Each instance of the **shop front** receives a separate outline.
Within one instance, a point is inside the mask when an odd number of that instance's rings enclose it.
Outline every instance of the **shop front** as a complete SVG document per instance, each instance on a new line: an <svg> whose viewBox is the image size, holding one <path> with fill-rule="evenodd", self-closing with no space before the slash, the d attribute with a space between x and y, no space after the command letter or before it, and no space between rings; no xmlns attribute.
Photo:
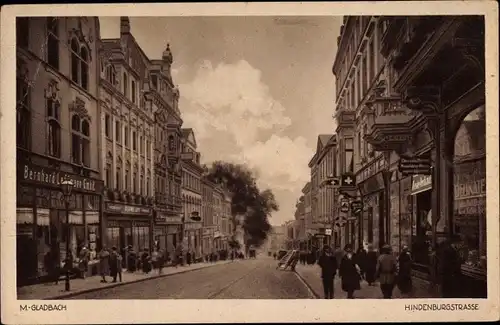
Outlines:
<svg viewBox="0 0 500 325"><path fill-rule="evenodd" d="M424 269L428 268L429 264L429 253L432 243L432 175L412 175L412 181L411 194L413 198L411 232L412 241L411 242L411 247L414 263Z"/></svg>
<svg viewBox="0 0 500 325"><path fill-rule="evenodd" d="M364 209L363 213L361 226L363 230L363 242L366 243L372 244L375 249L379 249L386 242L385 238L386 230L385 232L386 222L384 215L384 198L385 188L382 173L378 173L363 181L358 186L362 196L362 200Z"/></svg>
<svg viewBox="0 0 500 325"><path fill-rule="evenodd" d="M204 256L212 252L213 251L214 235L214 228L212 227L203 227L202 232L202 255Z"/></svg>
<svg viewBox="0 0 500 325"><path fill-rule="evenodd" d="M100 222L102 193L104 186L102 181L55 169L36 165L30 162L19 162L17 167L18 171L17 184L16 238L17 242L17 275L18 285L22 285L45 281L48 277L48 271L56 264L62 265L63 261L67 255L67 246L69 240L69 252L73 257L77 257L84 246L90 250L90 272L97 272L94 266L97 262L97 253L102 246ZM68 180L74 184L71 195L67 203L62 192L61 183Z"/></svg>
<svg viewBox="0 0 500 325"><path fill-rule="evenodd" d="M182 217L179 215L172 215L163 210L157 209L154 212L155 215L154 220L154 239L157 249L161 249L164 251L168 252L172 257L176 247L179 240L181 229L182 221Z"/></svg>
<svg viewBox="0 0 500 325"><path fill-rule="evenodd" d="M154 244L153 236L152 217L153 212L152 208L143 206L130 205L112 202L105 202L105 209L106 239L106 245L110 248L114 246L125 256L126 248L131 246L135 252L151 251ZM122 262L126 264L126 258Z"/></svg>
<svg viewBox="0 0 500 325"><path fill-rule="evenodd" d="M486 232L486 171L485 108L482 104L470 112L462 121L455 136L453 162L453 204L452 231L461 238L460 250L464 288L464 297L487 297L486 278L487 247Z"/></svg>
<svg viewBox="0 0 500 325"><path fill-rule="evenodd" d="M222 235L220 231L218 230L218 226L217 229L214 230L214 236L213 251L211 252L216 252L221 249L222 245L221 239L222 241Z"/></svg>
<svg viewBox="0 0 500 325"><path fill-rule="evenodd" d="M187 248L192 254L193 252L196 259L201 258L201 249L202 227L202 222L187 221L184 225L185 238L187 238Z"/></svg>

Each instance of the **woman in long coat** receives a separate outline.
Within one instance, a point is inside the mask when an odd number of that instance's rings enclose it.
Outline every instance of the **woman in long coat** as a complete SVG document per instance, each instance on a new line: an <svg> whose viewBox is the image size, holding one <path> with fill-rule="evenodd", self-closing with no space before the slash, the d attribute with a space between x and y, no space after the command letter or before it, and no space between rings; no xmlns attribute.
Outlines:
<svg viewBox="0 0 500 325"><path fill-rule="evenodd" d="M106 282L106 276L109 275L109 262L110 254L107 248L103 247L99 254L99 259L100 265L99 263L101 276L102 277L101 282L105 283Z"/></svg>
<svg viewBox="0 0 500 325"><path fill-rule="evenodd" d="M396 280L397 266L397 262L396 257L392 254L392 250L389 245L385 245L382 249L381 253L382 253L378 259L377 268L376 274L378 275L381 290L383 294L384 299L391 299L393 290Z"/></svg>
<svg viewBox="0 0 500 325"><path fill-rule="evenodd" d="M360 271L359 267L355 262L353 253L351 245L346 245L344 249L346 253L342 259L340 265L339 274L342 279L342 290L347 292L347 299L354 299L354 291L360 290Z"/></svg>
<svg viewBox="0 0 500 325"><path fill-rule="evenodd" d="M409 294L412 290L412 279L411 275L412 263L412 259L409 251L408 246L403 246L402 252L400 254L398 258L399 270L397 281L397 285L402 294Z"/></svg>
<svg viewBox="0 0 500 325"><path fill-rule="evenodd" d="M377 252L374 250L373 245L369 244L364 267L365 275L365 279L367 282L369 286L373 285L376 279L376 274L375 276L377 266L378 256Z"/></svg>

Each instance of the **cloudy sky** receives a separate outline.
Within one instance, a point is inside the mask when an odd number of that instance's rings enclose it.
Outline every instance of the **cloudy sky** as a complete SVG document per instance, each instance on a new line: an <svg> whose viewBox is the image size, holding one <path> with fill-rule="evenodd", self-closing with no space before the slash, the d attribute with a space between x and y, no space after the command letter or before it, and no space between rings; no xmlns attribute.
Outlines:
<svg viewBox="0 0 500 325"><path fill-rule="evenodd" d="M280 211L272 216L271 223L277 225L294 218L295 204L301 193L301 189L310 178L308 162L314 153L318 133L332 133L334 126L332 115L334 108L334 79L331 69L337 47L336 42L341 23L341 17L187 17L131 18L131 31L138 43L150 59L159 59L168 42L174 55L173 77L181 92L180 107L185 127L193 127L204 164L216 160L225 160L245 163L258 172L259 186L272 189L280 205ZM119 17L100 17L101 38L119 38Z"/></svg>

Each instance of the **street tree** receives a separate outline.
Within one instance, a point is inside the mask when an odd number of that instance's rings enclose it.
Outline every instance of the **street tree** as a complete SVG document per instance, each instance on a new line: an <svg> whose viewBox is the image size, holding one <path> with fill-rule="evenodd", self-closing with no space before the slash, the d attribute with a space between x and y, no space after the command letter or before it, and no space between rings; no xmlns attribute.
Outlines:
<svg viewBox="0 0 500 325"><path fill-rule="evenodd" d="M260 191L256 183L256 179L254 173L245 165L221 161L215 161L208 170L206 177L214 183L224 186L231 193L231 210L233 234L237 232L238 216L244 216L241 225L244 231L245 245L247 247L251 245L258 247L262 245L266 239L271 227L268 219L272 212L280 210L274 195L270 189Z"/></svg>

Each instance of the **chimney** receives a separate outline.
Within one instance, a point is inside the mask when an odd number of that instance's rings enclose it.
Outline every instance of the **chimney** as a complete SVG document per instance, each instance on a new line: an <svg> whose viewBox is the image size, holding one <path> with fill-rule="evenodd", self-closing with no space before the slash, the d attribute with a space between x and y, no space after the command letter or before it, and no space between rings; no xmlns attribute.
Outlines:
<svg viewBox="0 0 500 325"><path fill-rule="evenodd" d="M129 34L130 32L130 21L128 17L127 16L123 16L121 17L120 18L120 33L123 34Z"/></svg>

